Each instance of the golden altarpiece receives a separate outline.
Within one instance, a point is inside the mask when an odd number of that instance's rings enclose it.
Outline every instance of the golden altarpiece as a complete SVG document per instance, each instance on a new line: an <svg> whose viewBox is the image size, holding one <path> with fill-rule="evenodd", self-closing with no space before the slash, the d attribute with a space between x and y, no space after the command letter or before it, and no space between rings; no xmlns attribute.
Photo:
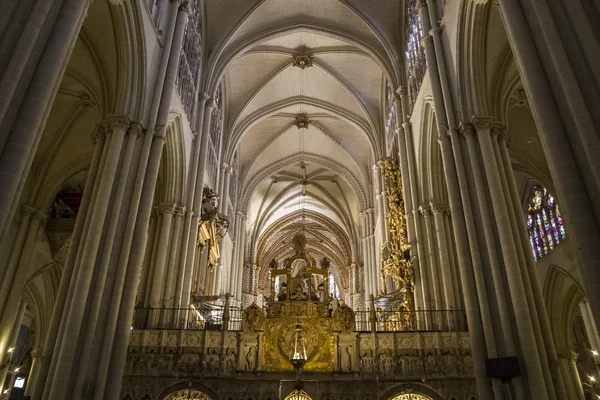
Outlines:
<svg viewBox="0 0 600 400"><path fill-rule="evenodd" d="M398 167L389 159L384 165L389 201L390 242L382 247L382 279L393 281L392 292L386 296L395 298L396 310L380 313L372 299L370 311L355 311L345 304L330 298L326 286L329 270L329 259L323 259L318 263L307 253L305 237L299 233L292 239L293 254L279 266L275 260L269 264L270 286L263 308L254 303L244 309L238 321L225 303L220 325L211 328L177 324L177 329L132 329L121 398L130 400L145 399L259 400L292 399L364 400L440 400L445 399L472 400L476 392L469 334L453 325L440 325L420 331L414 316L412 265L408 256ZM209 244L219 234L215 231L202 232L202 227L216 229L218 224L203 224L200 231L201 239ZM302 364L296 363L300 333L302 340ZM295 385L298 379L304 383L301 392Z"/></svg>

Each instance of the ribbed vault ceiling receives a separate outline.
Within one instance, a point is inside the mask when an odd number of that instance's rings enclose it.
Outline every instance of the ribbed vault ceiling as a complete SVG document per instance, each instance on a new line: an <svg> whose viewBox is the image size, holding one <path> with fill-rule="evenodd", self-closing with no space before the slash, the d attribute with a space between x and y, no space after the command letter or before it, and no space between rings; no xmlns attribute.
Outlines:
<svg viewBox="0 0 600 400"><path fill-rule="evenodd" d="M392 0L367 1L363 0L278 0L250 1L207 0L207 20L219 29L207 28L209 73L219 76L224 88L225 120L224 152L227 162L237 154L239 166L241 208L247 215L250 259L262 266L278 254L286 254L290 235L300 229L306 232L309 247L319 258L327 257L334 261L340 281L345 279L343 269L357 257L360 213L371 206L370 183L371 166L381 157L384 85L387 77L396 83L401 71L393 70L399 57L401 2ZM311 65L303 69L293 64L299 56L309 56ZM308 126L298 126L297 119L304 114L308 119Z"/></svg>

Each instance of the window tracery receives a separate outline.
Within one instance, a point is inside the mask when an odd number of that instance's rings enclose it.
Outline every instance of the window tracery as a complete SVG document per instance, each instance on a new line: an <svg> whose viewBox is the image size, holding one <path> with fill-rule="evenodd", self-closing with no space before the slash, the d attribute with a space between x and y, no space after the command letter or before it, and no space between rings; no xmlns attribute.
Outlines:
<svg viewBox="0 0 600 400"><path fill-rule="evenodd" d="M202 36L202 21L200 0L192 0L185 29L176 82L176 87L185 111L190 121L192 120L195 100L196 89L196 85L199 76L202 56L201 48Z"/></svg>
<svg viewBox="0 0 600 400"><path fill-rule="evenodd" d="M528 201L528 208L526 214L526 222L528 230L531 248L535 261L538 261L552 250L562 241L566 238L566 232L562 215L554 197L550 194L546 188L539 186L534 186L531 191Z"/></svg>
<svg viewBox="0 0 600 400"><path fill-rule="evenodd" d="M427 68L427 65L424 50L421 45L421 41L424 35L420 16L417 7L416 0L407 0L406 21L406 48L405 53L408 77L408 89L411 105L414 105Z"/></svg>

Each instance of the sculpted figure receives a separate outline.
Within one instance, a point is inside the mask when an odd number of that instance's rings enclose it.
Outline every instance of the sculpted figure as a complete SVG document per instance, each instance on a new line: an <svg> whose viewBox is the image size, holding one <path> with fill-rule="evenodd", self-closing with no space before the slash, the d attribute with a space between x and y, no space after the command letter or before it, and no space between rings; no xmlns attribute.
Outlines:
<svg viewBox="0 0 600 400"><path fill-rule="evenodd" d="M255 369L256 355L256 347L252 346L253 347L250 347L246 355L245 360L245 369L248 370L253 370Z"/></svg>
<svg viewBox="0 0 600 400"><path fill-rule="evenodd" d="M341 370L344 372L350 372L351 370L351 355L348 346L344 346L342 349L341 358Z"/></svg>

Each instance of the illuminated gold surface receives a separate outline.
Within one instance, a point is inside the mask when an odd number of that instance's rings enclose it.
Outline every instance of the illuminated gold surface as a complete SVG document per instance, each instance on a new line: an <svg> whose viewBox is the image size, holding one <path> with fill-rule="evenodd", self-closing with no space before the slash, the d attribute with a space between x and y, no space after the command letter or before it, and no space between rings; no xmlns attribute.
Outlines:
<svg viewBox="0 0 600 400"><path fill-rule="evenodd" d="M398 288L400 288L399 293L402 297L401 307L405 310L414 310L414 300L413 289L414 283L412 262L408 255L408 250L412 247L408 242L406 230L406 224L400 170L398 164L389 157L382 162L382 170L386 189L388 193L388 203L389 207L388 218L390 237L390 241L382 244L382 273L383 279L390 277Z"/></svg>

